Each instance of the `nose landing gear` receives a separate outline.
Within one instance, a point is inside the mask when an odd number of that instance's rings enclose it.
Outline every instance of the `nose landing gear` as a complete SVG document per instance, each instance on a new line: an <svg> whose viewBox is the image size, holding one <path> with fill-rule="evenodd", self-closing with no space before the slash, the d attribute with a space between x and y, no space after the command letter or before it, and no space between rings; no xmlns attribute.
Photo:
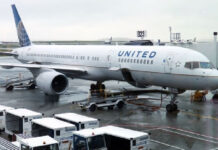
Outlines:
<svg viewBox="0 0 218 150"><path fill-rule="evenodd" d="M174 112L178 110L178 107L176 103L176 99L178 94L177 91L176 93L174 89L174 91L171 89L170 88L171 94L171 99L170 104L166 105L166 108L167 112Z"/></svg>

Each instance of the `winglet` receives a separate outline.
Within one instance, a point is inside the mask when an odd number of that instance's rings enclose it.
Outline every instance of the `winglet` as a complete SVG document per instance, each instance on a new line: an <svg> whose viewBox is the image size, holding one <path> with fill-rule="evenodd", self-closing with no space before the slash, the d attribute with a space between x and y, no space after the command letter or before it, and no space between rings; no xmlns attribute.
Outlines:
<svg viewBox="0 0 218 150"><path fill-rule="evenodd" d="M13 3L12 8L13 12L16 26L17 30L17 33L19 41L20 46L23 47L31 45L31 42L27 33L24 26L19 14L15 5Z"/></svg>

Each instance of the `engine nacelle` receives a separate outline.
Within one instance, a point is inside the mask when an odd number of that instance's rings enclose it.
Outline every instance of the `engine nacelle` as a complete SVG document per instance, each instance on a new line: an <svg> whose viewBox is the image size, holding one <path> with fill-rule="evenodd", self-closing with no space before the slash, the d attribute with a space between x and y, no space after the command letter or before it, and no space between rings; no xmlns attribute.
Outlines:
<svg viewBox="0 0 218 150"><path fill-rule="evenodd" d="M37 87L45 93L49 95L58 95L63 93L67 90L68 86L68 80L66 76L65 75L55 71L47 71L39 74L36 79L36 83Z"/></svg>

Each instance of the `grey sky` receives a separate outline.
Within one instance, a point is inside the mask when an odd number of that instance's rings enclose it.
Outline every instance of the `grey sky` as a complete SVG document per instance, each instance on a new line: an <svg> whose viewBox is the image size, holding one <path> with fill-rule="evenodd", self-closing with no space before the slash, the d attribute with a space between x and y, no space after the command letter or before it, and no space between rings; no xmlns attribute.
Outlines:
<svg viewBox="0 0 218 150"><path fill-rule="evenodd" d="M182 39L190 39L196 37L200 40L209 40L213 38L212 35L213 31L218 31L218 0L134 0L14 0L22 19L32 41L33 40L94 40L111 37L117 37L136 38L136 30L142 29L148 31L148 38L156 40L159 39L166 41L169 39L169 30L168 28L171 24L174 32L182 32ZM17 36L11 9L12 0L0 0L0 41L17 41Z"/></svg>

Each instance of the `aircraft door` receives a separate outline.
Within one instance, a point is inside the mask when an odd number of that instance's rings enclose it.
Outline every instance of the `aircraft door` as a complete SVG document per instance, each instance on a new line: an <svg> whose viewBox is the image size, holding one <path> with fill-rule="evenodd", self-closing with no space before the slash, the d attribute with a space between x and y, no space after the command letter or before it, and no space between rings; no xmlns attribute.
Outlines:
<svg viewBox="0 0 218 150"><path fill-rule="evenodd" d="M110 51L110 55L109 53L107 60L108 58L108 67L111 68L120 68L120 66L118 60L118 59L115 55L114 51Z"/></svg>
<svg viewBox="0 0 218 150"><path fill-rule="evenodd" d="M166 57L166 59L164 61L164 69L165 73L172 73L173 67L173 58L175 57L171 56L170 56Z"/></svg>

